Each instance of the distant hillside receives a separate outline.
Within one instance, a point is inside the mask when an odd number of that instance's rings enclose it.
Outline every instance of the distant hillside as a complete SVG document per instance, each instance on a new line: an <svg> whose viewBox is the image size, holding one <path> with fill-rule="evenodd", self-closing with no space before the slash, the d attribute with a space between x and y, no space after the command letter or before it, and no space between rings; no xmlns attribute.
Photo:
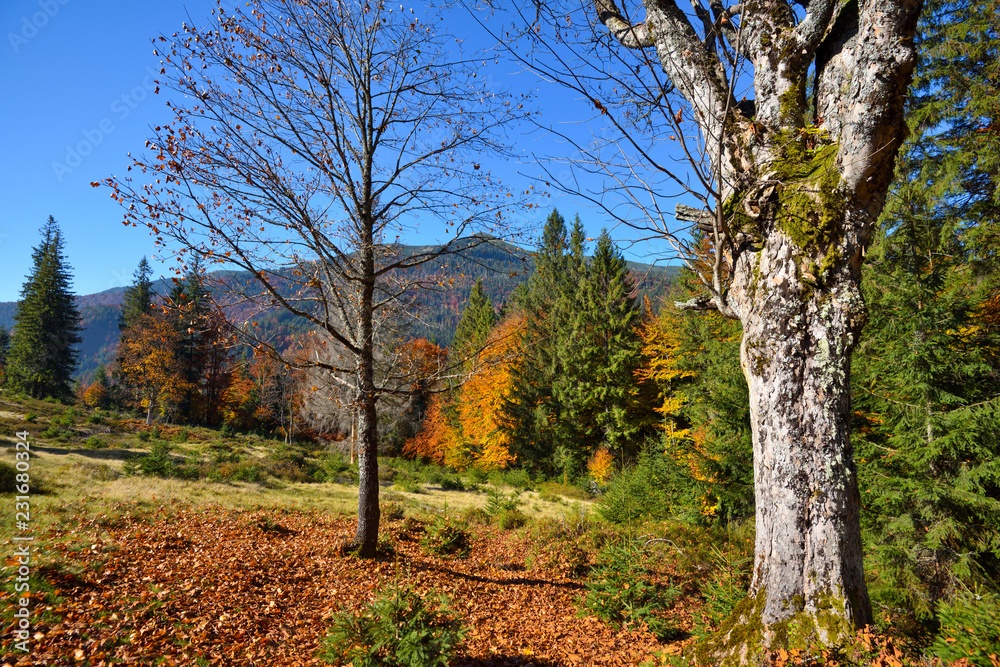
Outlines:
<svg viewBox="0 0 1000 667"><path fill-rule="evenodd" d="M499 241L492 241L469 250L461 255L448 256L435 266L420 267L418 276L437 274L449 277L447 287L438 292L428 292L421 296L419 313L412 325L411 335L426 338L444 346L449 344L472 286L477 279L482 279L485 291L498 307L508 302L518 286L527 281L533 270L530 251ZM117 324L124 287L119 287L93 294L76 297L84 326L79 368L75 376L89 378L100 363L108 363L113 359L119 333ZM677 267L662 267L628 262L633 277L640 281L639 293L658 303L669 287L670 281L677 273ZM265 336L277 340L287 339L306 330L309 325L284 311L276 311L269 316L257 319ZM0 303L0 327L12 328L16 302ZM154 284L157 294L164 294L170 290L170 279L163 279ZM405 246L403 254L414 254L429 249L425 246ZM250 274L237 272L225 277L229 279L247 280Z"/></svg>

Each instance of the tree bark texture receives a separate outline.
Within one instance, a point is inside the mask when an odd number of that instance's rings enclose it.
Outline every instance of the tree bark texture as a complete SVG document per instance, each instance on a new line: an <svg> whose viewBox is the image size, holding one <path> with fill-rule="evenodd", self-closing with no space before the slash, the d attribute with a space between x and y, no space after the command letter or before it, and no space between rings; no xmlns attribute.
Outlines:
<svg viewBox="0 0 1000 667"><path fill-rule="evenodd" d="M860 287L862 259L893 176L895 156L903 138L903 102L914 66L913 38L921 0L812 0L796 8L784 0L749 0L731 8L713 2L714 20L694 2L706 37L701 37L673 0L644 0L645 20L634 24L611 1L595 0L596 15L625 48L654 49L660 66L690 106L705 144L714 193L714 243L720 259L711 280L703 280L710 296L690 302L690 307L711 307L743 323L741 362L749 387L754 451L756 510L755 562L750 594L719 634L704 646L698 661L715 664L753 662L768 646L816 641L832 646L872 619L863 573L856 471L849 436L851 355L866 318ZM754 100L736 102L734 66L715 46L724 39L753 70ZM807 79L815 71L814 91L807 96Z"/></svg>

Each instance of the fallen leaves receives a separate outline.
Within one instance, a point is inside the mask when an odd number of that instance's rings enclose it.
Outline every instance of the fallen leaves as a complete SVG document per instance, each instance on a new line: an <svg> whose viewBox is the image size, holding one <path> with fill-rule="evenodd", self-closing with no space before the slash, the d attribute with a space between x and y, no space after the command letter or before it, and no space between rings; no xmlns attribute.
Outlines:
<svg viewBox="0 0 1000 667"><path fill-rule="evenodd" d="M428 556L403 522L386 523L384 532L395 539L395 559L368 561L338 554L337 544L354 531L355 521L316 513L161 510L151 516L131 517L105 530L116 547L108 552L87 549L65 554L85 567L87 573L53 582L66 602L46 610L47 617L59 619L47 624L35 609L33 651L16 665L105 665L121 661L132 664L194 665L199 660L212 665L322 665L314 656L328 626L329 615L343 606L354 611L373 598L374 592L400 578L421 591L445 591L469 630L456 665L632 665L662 648L645 629L615 630L593 618L579 618L574 601L581 589L579 582L555 570L521 568L513 573L503 565L524 561L526 546L513 535L486 526L473 538L471 555L466 561Z"/></svg>

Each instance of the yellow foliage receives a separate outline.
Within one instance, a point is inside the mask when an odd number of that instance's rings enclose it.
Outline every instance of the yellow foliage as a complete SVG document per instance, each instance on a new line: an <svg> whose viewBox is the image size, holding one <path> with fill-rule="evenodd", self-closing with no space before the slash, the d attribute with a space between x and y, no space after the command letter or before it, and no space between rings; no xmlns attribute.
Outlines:
<svg viewBox="0 0 1000 667"><path fill-rule="evenodd" d="M429 407L421 431L404 445L403 453L408 456L420 456L439 461L460 469L472 466L485 470L503 469L516 459L509 451L509 437L501 427L500 416L504 401L511 391L512 372L523 325L523 318L510 318L499 325L491 334L484 348L477 356L470 373L450 403L441 395L435 396Z"/></svg>
<svg viewBox="0 0 1000 667"><path fill-rule="evenodd" d="M600 484L605 484L610 478L613 471L613 458L608 448L602 447L595 452L587 464L588 471L593 479Z"/></svg>
<svg viewBox="0 0 1000 667"><path fill-rule="evenodd" d="M161 315L149 313L143 315L130 327L123 332L119 344L119 372L127 386L134 388L136 394L136 402L150 410L158 406L163 410L181 399L191 386L185 378L184 370L175 353L180 335L171 322Z"/></svg>
<svg viewBox="0 0 1000 667"><path fill-rule="evenodd" d="M87 387L83 399L84 403L89 407L94 408L103 407L107 400L107 391L104 386L98 383L94 383Z"/></svg>

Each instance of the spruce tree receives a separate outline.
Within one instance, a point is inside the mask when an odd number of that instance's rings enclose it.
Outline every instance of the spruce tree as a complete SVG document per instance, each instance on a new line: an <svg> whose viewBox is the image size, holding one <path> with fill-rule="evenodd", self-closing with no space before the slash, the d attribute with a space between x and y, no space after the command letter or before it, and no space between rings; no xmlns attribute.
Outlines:
<svg viewBox="0 0 1000 667"><path fill-rule="evenodd" d="M998 132L998 106L1000 102L1000 41L995 2L978 2L967 0L929 0L922 15L915 40L918 51L918 63L907 110L911 136L905 150L903 164L910 174L904 179L935 199L935 204L926 210L941 221L950 220L949 226L957 232L973 266L985 274L1000 269L1000 136Z"/></svg>
<svg viewBox="0 0 1000 667"><path fill-rule="evenodd" d="M52 397L66 399L72 395L71 376L77 365L78 351L76 347L80 342L80 318L71 289L70 269L63 254L63 239L57 223L51 215L41 230L42 242L32 251L33 267L22 289L17 308L7 367L7 383L14 391L23 392L35 398Z"/></svg>
<svg viewBox="0 0 1000 667"><path fill-rule="evenodd" d="M963 588L994 584L1000 574L1000 480L1000 343L997 329L985 315L997 279L982 269L997 268L1000 144L995 131L1000 92L997 81L999 51L994 12L982 3L932 1L918 31L918 70L908 113L911 135L898 163L896 184L871 251L865 294L871 319L852 368L857 420L854 438L862 463L859 473L866 510L862 515L880 575L872 589L875 599L891 606L911 609L920 618L933 619L939 603Z"/></svg>
<svg viewBox="0 0 1000 667"><path fill-rule="evenodd" d="M462 362L467 366L473 365L474 358L482 349L489 335L496 323L496 316L493 304L484 291L481 279L477 279L473 286L454 335L449 353L453 362Z"/></svg>
<svg viewBox="0 0 1000 667"><path fill-rule="evenodd" d="M871 320L854 365L855 402L860 416L855 438L861 460L860 479L867 512L862 516L881 574L871 591L877 601L914 610L918 617L932 618L938 602L963 587L995 580L1000 571L1000 411L995 403L1000 391L1000 348L995 333L977 317L986 295L981 286L969 280L970 271L955 235L947 231L949 218L924 208L926 191L919 189L885 221L886 233L875 245L865 293Z"/></svg>
<svg viewBox="0 0 1000 667"><path fill-rule="evenodd" d="M570 260L565 220L554 208L546 222L540 244L534 256L535 269L516 305L525 315L525 330L519 355L520 362L513 371L512 393L505 399L502 420L511 442L510 449L524 465L552 471L552 457L559 444L558 426L562 418L558 404L552 397L552 379L563 372L556 349L557 343L565 331L561 315L573 307L565 304L575 298L575 285L570 274Z"/></svg>
<svg viewBox="0 0 1000 667"><path fill-rule="evenodd" d="M597 241L594 256L589 264L581 267L581 280L566 311L564 333L555 342L561 373L552 378L552 392L564 418L560 423L560 443L567 453L571 451L582 464L599 446L605 446L618 453L635 453L639 427L634 397L636 393L635 372L641 362L641 342L637 329L639 314L633 293L635 288L625 261L614 245L607 231L603 230Z"/></svg>
<svg viewBox="0 0 1000 667"><path fill-rule="evenodd" d="M144 314L148 314L156 296L151 282L152 270L147 260L144 256L133 275L133 283L124 291L122 300L121 311L119 319L119 329L123 330L129 327Z"/></svg>
<svg viewBox="0 0 1000 667"><path fill-rule="evenodd" d="M10 336L5 328L0 328L0 387L4 384L6 374L6 370L7 357L10 345Z"/></svg>
<svg viewBox="0 0 1000 667"><path fill-rule="evenodd" d="M227 352L219 345L221 333L219 322L214 316L200 264L196 262L188 271L182 280L176 282L168 297L169 308L179 335L175 353L183 368L187 388L177 405L180 419L194 423L216 423L219 419L221 397L220 378L226 371Z"/></svg>

